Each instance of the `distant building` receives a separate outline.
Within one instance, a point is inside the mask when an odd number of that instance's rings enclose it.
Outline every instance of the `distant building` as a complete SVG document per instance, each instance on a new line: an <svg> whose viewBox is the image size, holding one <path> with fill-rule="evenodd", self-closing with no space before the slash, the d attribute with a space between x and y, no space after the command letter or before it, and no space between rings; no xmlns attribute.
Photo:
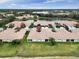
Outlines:
<svg viewBox="0 0 79 59"><path fill-rule="evenodd" d="M14 14L6 14L6 16L14 16Z"/></svg>
<svg viewBox="0 0 79 59"><path fill-rule="evenodd" d="M42 11L40 12L34 12L32 13L41 14L49 14L49 12L47 11Z"/></svg>

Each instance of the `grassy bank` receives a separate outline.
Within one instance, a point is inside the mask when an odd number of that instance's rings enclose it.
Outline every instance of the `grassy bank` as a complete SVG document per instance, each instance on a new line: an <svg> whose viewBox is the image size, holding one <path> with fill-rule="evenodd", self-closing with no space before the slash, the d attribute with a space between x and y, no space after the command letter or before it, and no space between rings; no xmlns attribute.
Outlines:
<svg viewBox="0 0 79 59"><path fill-rule="evenodd" d="M13 45L10 43L5 43L1 45L0 46L0 55L1 57L8 56L18 56L31 57L44 56L79 56L79 43L57 43L56 45L52 46L51 47L49 43L27 43L27 38L26 40L27 36L28 33L26 33L25 37L23 39L20 44L14 45Z"/></svg>

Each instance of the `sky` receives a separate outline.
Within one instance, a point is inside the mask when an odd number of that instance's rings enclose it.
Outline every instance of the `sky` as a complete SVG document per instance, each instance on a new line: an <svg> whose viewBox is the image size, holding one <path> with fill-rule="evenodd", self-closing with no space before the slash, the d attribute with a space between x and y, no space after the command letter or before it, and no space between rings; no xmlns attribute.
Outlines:
<svg viewBox="0 0 79 59"><path fill-rule="evenodd" d="M79 0L0 0L0 9L79 9Z"/></svg>

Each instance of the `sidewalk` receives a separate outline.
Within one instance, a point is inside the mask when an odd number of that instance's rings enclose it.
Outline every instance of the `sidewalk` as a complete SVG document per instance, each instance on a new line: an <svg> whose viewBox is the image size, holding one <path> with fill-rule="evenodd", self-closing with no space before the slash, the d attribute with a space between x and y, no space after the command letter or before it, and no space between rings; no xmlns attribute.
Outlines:
<svg viewBox="0 0 79 59"><path fill-rule="evenodd" d="M31 57L27 58L23 57L13 57L1 58L0 59L79 59L79 57L61 57L58 56L54 57Z"/></svg>

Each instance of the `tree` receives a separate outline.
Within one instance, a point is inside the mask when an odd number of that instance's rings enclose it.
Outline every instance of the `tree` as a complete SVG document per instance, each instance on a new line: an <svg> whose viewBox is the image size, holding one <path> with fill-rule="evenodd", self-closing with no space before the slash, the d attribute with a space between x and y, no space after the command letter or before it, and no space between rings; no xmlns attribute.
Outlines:
<svg viewBox="0 0 79 59"><path fill-rule="evenodd" d="M48 24L48 27L51 28L52 28L52 24Z"/></svg>
<svg viewBox="0 0 79 59"><path fill-rule="evenodd" d="M15 32L17 32L21 30L21 28L20 27L16 27L15 30Z"/></svg>
<svg viewBox="0 0 79 59"><path fill-rule="evenodd" d="M79 28L79 24L75 24L75 27L78 28Z"/></svg>
<svg viewBox="0 0 79 59"><path fill-rule="evenodd" d="M9 24L9 28L13 28L14 26L14 24Z"/></svg>
<svg viewBox="0 0 79 59"><path fill-rule="evenodd" d="M25 21L27 20L24 16L22 20Z"/></svg>
<svg viewBox="0 0 79 59"><path fill-rule="evenodd" d="M55 39L53 38L49 38L49 42L51 46L55 45L56 43Z"/></svg>
<svg viewBox="0 0 79 59"><path fill-rule="evenodd" d="M4 25L3 28L3 30L6 30L7 28L8 27Z"/></svg>
<svg viewBox="0 0 79 59"><path fill-rule="evenodd" d="M7 16L7 18L9 21L10 22L14 21L16 19L15 16Z"/></svg>
<svg viewBox="0 0 79 59"><path fill-rule="evenodd" d="M59 23L55 23L56 27L59 28L63 26Z"/></svg>
<svg viewBox="0 0 79 59"><path fill-rule="evenodd" d="M72 32L72 30L66 25L64 25L64 27L68 32Z"/></svg>
<svg viewBox="0 0 79 59"><path fill-rule="evenodd" d="M36 14L34 17L34 21L37 21L38 20L38 16Z"/></svg>
<svg viewBox="0 0 79 59"><path fill-rule="evenodd" d="M33 28L34 24L32 22L30 26L29 27L29 28Z"/></svg>
<svg viewBox="0 0 79 59"><path fill-rule="evenodd" d="M27 26L23 23L22 22L20 26L22 27L20 28L25 28Z"/></svg>
<svg viewBox="0 0 79 59"><path fill-rule="evenodd" d="M38 24L36 30L37 32L41 32L41 26L42 25Z"/></svg>

